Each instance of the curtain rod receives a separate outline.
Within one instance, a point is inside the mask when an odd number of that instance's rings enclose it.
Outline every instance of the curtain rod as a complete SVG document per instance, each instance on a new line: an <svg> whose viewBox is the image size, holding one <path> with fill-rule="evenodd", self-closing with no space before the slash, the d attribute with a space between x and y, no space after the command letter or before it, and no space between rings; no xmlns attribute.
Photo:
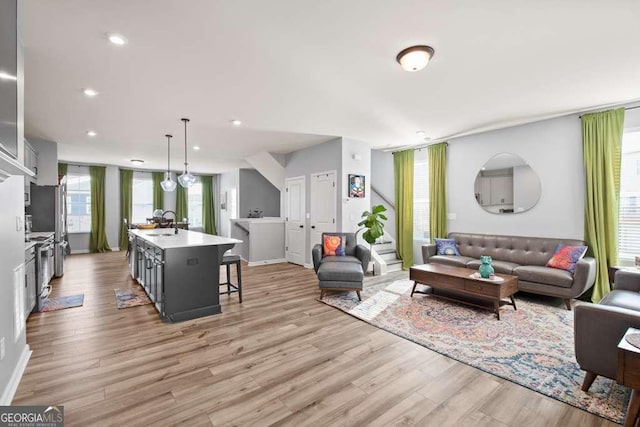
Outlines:
<svg viewBox="0 0 640 427"><path fill-rule="evenodd" d="M630 107L624 107L624 109L625 111L630 110L636 109L640 108L640 105L636 106ZM578 116L579 119L583 118L582 117L582 115Z"/></svg>

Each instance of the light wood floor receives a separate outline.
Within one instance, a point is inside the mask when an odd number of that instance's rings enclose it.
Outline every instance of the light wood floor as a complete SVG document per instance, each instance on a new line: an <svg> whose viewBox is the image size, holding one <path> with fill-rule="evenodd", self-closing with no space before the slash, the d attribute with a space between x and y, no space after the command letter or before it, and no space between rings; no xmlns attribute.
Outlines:
<svg viewBox="0 0 640 427"><path fill-rule="evenodd" d="M239 304L236 295L222 297L224 314L176 324L161 323L152 305L116 310L113 288L128 288L136 285L129 277L123 253L68 256L65 277L54 282L54 295L85 294L84 307L31 315L28 322L28 342L33 352L13 404L64 404L67 425L271 425L387 425L594 426L616 425L590 414L455 361L376 328L316 301L319 294L314 271L293 265L281 264L243 269L244 304Z"/></svg>

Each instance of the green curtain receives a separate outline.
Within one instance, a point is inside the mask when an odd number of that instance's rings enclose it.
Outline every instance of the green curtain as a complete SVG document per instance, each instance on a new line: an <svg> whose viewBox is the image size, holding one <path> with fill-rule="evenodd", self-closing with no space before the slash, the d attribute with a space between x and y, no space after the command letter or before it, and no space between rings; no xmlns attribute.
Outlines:
<svg viewBox="0 0 640 427"><path fill-rule="evenodd" d="M176 188L176 206L175 210L176 214L176 222L181 222L184 218L188 218L188 189L184 188L179 183Z"/></svg>
<svg viewBox="0 0 640 427"><path fill-rule="evenodd" d="M202 188L202 204L203 232L209 234L216 234L215 220L214 201L213 192L214 188L212 176L201 176Z"/></svg>
<svg viewBox="0 0 640 427"><path fill-rule="evenodd" d="M130 226L131 225L132 207L132 194L133 174L133 170L120 169L120 225L119 244L120 250L124 250L128 245L127 227L124 222L125 218Z"/></svg>
<svg viewBox="0 0 640 427"><path fill-rule="evenodd" d="M91 219L90 252L106 252L111 250L108 244L106 232L105 197L105 172L106 168L103 166L90 166L91 192Z"/></svg>
<svg viewBox="0 0 640 427"><path fill-rule="evenodd" d="M58 163L58 175L61 176L66 176L68 171L68 164L66 163Z"/></svg>
<svg viewBox="0 0 640 427"><path fill-rule="evenodd" d="M624 108L582 115L582 134L586 184L585 211L585 239L589 247L589 251L597 261L596 279L592 294L592 301L597 303L611 290L608 275L608 267L618 264L618 213L619 201L621 149L624 118Z"/></svg>
<svg viewBox="0 0 640 427"><path fill-rule="evenodd" d="M446 193L446 160L447 142L431 145L428 148L429 159L428 161L429 175L430 227L430 236L433 242L435 238L443 238L447 236L447 216Z"/></svg>
<svg viewBox="0 0 640 427"><path fill-rule="evenodd" d="M164 211L164 191L161 186L161 183L164 179L164 172L152 172L153 190L153 210L159 209Z"/></svg>
<svg viewBox="0 0 640 427"><path fill-rule="evenodd" d="M398 255L401 256L403 269L409 269L413 264L413 190L414 168L414 150L406 150L394 153L395 198L396 212L396 233L397 237L396 242Z"/></svg>

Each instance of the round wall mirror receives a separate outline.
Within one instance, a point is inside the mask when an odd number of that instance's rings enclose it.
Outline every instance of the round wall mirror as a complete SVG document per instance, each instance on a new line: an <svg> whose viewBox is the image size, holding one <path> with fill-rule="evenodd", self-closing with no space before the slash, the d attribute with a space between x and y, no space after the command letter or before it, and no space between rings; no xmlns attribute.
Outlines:
<svg viewBox="0 0 640 427"><path fill-rule="evenodd" d="M487 161L478 173L475 182L474 189L475 199L484 210L491 213L503 214L522 213L532 208L537 204L541 193L541 184L538 176L525 160L513 153L501 153L494 156Z"/></svg>

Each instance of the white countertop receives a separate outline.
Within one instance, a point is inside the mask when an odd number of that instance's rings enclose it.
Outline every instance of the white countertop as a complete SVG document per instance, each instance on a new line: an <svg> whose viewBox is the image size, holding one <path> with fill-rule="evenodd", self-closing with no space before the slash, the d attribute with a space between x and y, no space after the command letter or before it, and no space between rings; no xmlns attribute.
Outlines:
<svg viewBox="0 0 640 427"><path fill-rule="evenodd" d="M49 232L34 232L30 233L30 239L42 238L45 239L54 236L55 233L53 231ZM25 250L26 250L35 245L43 243L43 240L31 240L25 242Z"/></svg>
<svg viewBox="0 0 640 427"><path fill-rule="evenodd" d="M174 234L174 228L158 228L149 230L133 229L128 231L137 236L162 249L203 246L210 246L242 243L242 240L222 237L188 230L180 229L178 234ZM169 234L164 236L160 234Z"/></svg>
<svg viewBox="0 0 640 427"><path fill-rule="evenodd" d="M229 220L232 222L249 223L282 223L286 220L284 218L276 217L265 217L261 218L243 218L233 219Z"/></svg>

